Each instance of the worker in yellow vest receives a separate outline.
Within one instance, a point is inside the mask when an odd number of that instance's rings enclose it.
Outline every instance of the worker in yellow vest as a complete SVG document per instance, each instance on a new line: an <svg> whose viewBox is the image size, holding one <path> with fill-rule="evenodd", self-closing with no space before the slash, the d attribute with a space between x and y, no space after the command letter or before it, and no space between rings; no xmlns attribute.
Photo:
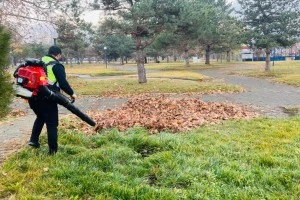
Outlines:
<svg viewBox="0 0 300 200"><path fill-rule="evenodd" d="M58 149L58 112L58 108L57 103L47 98L37 96L39 97L29 99L29 103L30 107L36 115L36 119L33 126L31 136L28 145L36 148L40 148L39 138L44 124L46 124L47 130L49 153L50 155L54 155ZM66 79L66 75L64 66L58 61L62 58L62 53L60 48L56 46L51 46L48 51L48 55L44 56L42 60L46 65L46 69L49 86L48 85L49 89L55 92L60 92L61 89L66 93L74 100L76 99L76 95Z"/></svg>

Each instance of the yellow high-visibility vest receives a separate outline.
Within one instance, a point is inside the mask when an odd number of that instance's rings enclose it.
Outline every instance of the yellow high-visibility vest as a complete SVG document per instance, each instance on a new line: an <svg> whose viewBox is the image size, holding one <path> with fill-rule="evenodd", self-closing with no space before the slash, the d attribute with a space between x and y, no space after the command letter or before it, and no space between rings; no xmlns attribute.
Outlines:
<svg viewBox="0 0 300 200"><path fill-rule="evenodd" d="M56 60L48 56L44 56L43 58L42 56L42 61L48 66L46 67L47 71L47 74L48 82L50 85L54 85L57 81L57 80L53 72L53 68L52 70L53 66L58 62ZM52 64L47 65L48 63L52 62L54 63Z"/></svg>

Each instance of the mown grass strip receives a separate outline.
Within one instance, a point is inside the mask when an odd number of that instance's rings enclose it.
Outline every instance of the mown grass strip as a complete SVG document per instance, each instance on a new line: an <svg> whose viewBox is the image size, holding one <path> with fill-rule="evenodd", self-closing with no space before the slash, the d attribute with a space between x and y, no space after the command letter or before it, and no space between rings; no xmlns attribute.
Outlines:
<svg viewBox="0 0 300 200"><path fill-rule="evenodd" d="M123 70L119 70L108 68L107 69L104 67L100 65L91 65L83 64L85 65L74 67L67 67L66 69L66 73L71 76L72 76L72 74L88 75L95 76L112 76L127 75L136 74L136 72Z"/></svg>
<svg viewBox="0 0 300 200"><path fill-rule="evenodd" d="M243 90L240 86L223 84L224 83L210 82L203 82L187 80L160 79L149 79L147 84L139 84L136 77L131 78L113 78L102 80L91 80L85 79L71 78L68 80L78 94L89 95L104 95L108 94L117 95L128 95L148 93L203 93L226 92L239 92Z"/></svg>
<svg viewBox="0 0 300 200"><path fill-rule="evenodd" d="M189 71L162 71L164 72L150 73L147 76L147 77L152 78L165 78L176 79L189 80L202 81L211 79L210 77L202 75L202 74Z"/></svg>
<svg viewBox="0 0 300 200"><path fill-rule="evenodd" d="M170 71L174 70L179 71L191 71L203 69L211 69L228 67L242 62L219 62L213 61L212 60L211 65L207 65L203 62L197 63L193 63L191 62L189 67L185 67L183 63L184 62L179 62L161 63L150 63L145 65L145 68L148 69L155 70ZM128 65L131 66L132 66L132 64Z"/></svg>
<svg viewBox="0 0 300 200"><path fill-rule="evenodd" d="M231 72L234 73L253 77L264 78L268 78L273 80L273 81L295 86L300 87L300 61L275 61L275 66L271 66L271 71L268 72L264 71L264 62L247 62L247 64L254 65L256 66L261 65L261 67L253 69L254 70L243 70L235 71Z"/></svg>
<svg viewBox="0 0 300 200"><path fill-rule="evenodd" d="M131 129L124 133L114 130L106 131L94 136L89 136L70 130L60 130L59 151L56 156L48 156L46 141L43 136L42 147L38 150L27 147L10 158L1 168L0 179L0 198L8 198L12 196L19 199L160 199L298 199L300 192L300 176L299 141L300 117L283 119L268 119L262 118L249 121L235 121L227 122L222 125L202 127L191 132L178 134L162 133L155 135L149 135L145 130L138 128Z"/></svg>

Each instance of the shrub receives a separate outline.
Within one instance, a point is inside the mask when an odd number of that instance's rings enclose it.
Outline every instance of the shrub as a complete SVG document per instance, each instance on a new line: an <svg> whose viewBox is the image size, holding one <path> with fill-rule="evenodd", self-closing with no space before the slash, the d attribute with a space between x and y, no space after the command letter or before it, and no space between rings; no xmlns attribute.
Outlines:
<svg viewBox="0 0 300 200"><path fill-rule="evenodd" d="M6 72L6 68L8 65L8 61L9 61L8 57L9 51L10 38L10 34L8 30L4 27L0 25L0 118L5 116L8 113L9 109L9 105L11 101L13 91L12 86L9 82L10 79L8 73Z"/></svg>

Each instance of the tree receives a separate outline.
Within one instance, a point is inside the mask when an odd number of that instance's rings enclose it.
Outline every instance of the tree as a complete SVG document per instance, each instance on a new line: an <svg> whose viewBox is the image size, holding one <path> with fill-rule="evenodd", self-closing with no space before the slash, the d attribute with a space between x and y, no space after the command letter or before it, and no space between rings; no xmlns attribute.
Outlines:
<svg viewBox="0 0 300 200"><path fill-rule="evenodd" d="M30 44L30 45L32 52L32 57L39 59L41 58L48 53L48 50L49 46L45 45L44 45L41 43L32 43L34 44Z"/></svg>
<svg viewBox="0 0 300 200"><path fill-rule="evenodd" d="M230 52L235 49L240 48L243 38L243 29L242 25L236 18L229 16L228 16L223 20L221 21L220 26L220 40L218 44L218 48L222 51L221 52L225 51L227 55L227 62L230 62L231 58L230 56Z"/></svg>
<svg viewBox="0 0 300 200"><path fill-rule="evenodd" d="M181 5L181 12L174 33L179 37L178 41L182 43L180 46L184 47L184 55L186 66L189 66L188 60L189 56L188 53L189 49L194 48L198 45L205 49L206 53L206 64L210 64L210 53L213 48L219 48L221 42L225 43L223 35L225 35L225 30L229 32L226 24L231 24L226 21L234 17L229 17L232 11L231 4L229 4L224 0L192 0L188 1L182 1L180 5ZM235 36L229 35L230 38Z"/></svg>
<svg viewBox="0 0 300 200"><path fill-rule="evenodd" d="M139 0L135 1L131 0L127 0L123 1L119 0L103 0L102 2L105 8L113 13L113 17L108 18L105 23L105 27L110 27L113 33L117 32L122 33L126 35L130 35L133 39L135 44L136 58L137 67L138 71L138 83L147 83L146 72L144 65L144 49L155 41L158 36L165 30L168 25L172 24L176 17L179 13L179 9L176 8L177 0Z"/></svg>
<svg viewBox="0 0 300 200"><path fill-rule="evenodd" d="M82 23L83 22L78 22L78 24L75 24L71 21L69 21L63 18L61 18L56 22L57 26L58 38L57 37L58 43L58 45L64 50L67 61L71 56L71 58L76 57L77 59L77 64L81 63L85 48L89 47L88 46L88 43L90 40L88 32L90 31L90 24Z"/></svg>
<svg viewBox="0 0 300 200"><path fill-rule="evenodd" d="M205 63L206 64L210 65L210 55L211 51L214 47L218 48L219 47L221 42L222 42L221 38L222 32L222 26L229 17L228 17L232 12L233 10L230 3L229 5L226 0L217 0L215 1L206 1L206 8L204 12L202 17L205 19L204 22L199 28L197 32L198 36L198 40L199 44L205 48L205 53L206 51L205 58L206 56ZM231 37L233 36L228 36Z"/></svg>
<svg viewBox="0 0 300 200"><path fill-rule="evenodd" d="M204 18L202 17L204 9L203 3L204 2L195 0L190 0L192 1L184 1L180 2L180 7L181 11L173 31L175 36L178 49L182 52L183 52L184 62L186 67L189 67L189 49L194 47L197 45L195 42L198 37L197 30L202 26Z"/></svg>
<svg viewBox="0 0 300 200"><path fill-rule="evenodd" d="M29 25L39 23L39 25L46 26L50 24L53 25L53 24L57 18L64 17L73 21L80 21L79 16L85 9L82 2L81 4L79 0L57 0L53 1L47 0L4 0L0 2L0 24L4 24L6 26L10 29L14 30L18 34L23 35L32 27Z"/></svg>
<svg viewBox="0 0 300 200"><path fill-rule="evenodd" d="M4 26L0 25L0 75L0 117L4 117L8 112L9 110L9 106L8 106L11 100L12 96L12 87L10 83L9 82L10 79L8 75L5 71L5 67L7 67L9 63L9 59L8 58L9 52L10 38L11 38L10 34Z"/></svg>
<svg viewBox="0 0 300 200"><path fill-rule="evenodd" d="M300 18L300 5L299 0L250 0L246 1L238 0L242 7L242 11L241 12L243 21L246 25L245 30L248 36L248 42L254 40L256 48L264 48L266 52L266 56L265 71L270 71L270 55L273 48L281 46L284 47L290 46L296 42L296 37L299 36L300 30L299 26Z"/></svg>
<svg viewBox="0 0 300 200"><path fill-rule="evenodd" d="M96 32L93 43L95 49L103 56L104 56L104 47L106 47L106 54L109 59L113 59L115 60L119 58L120 58L122 66L124 63L124 57L129 57L132 53L134 48L134 44L132 39L130 36L122 35L116 35L118 34L112 35L107 33L102 30L101 31L101 26Z"/></svg>
<svg viewBox="0 0 300 200"><path fill-rule="evenodd" d="M160 56L164 57L167 56L167 57L169 56L170 48L172 48L178 43L176 35L175 35L170 31L165 31L149 46L145 49L147 57L148 56L154 57L154 61L157 63L158 62L157 57Z"/></svg>

